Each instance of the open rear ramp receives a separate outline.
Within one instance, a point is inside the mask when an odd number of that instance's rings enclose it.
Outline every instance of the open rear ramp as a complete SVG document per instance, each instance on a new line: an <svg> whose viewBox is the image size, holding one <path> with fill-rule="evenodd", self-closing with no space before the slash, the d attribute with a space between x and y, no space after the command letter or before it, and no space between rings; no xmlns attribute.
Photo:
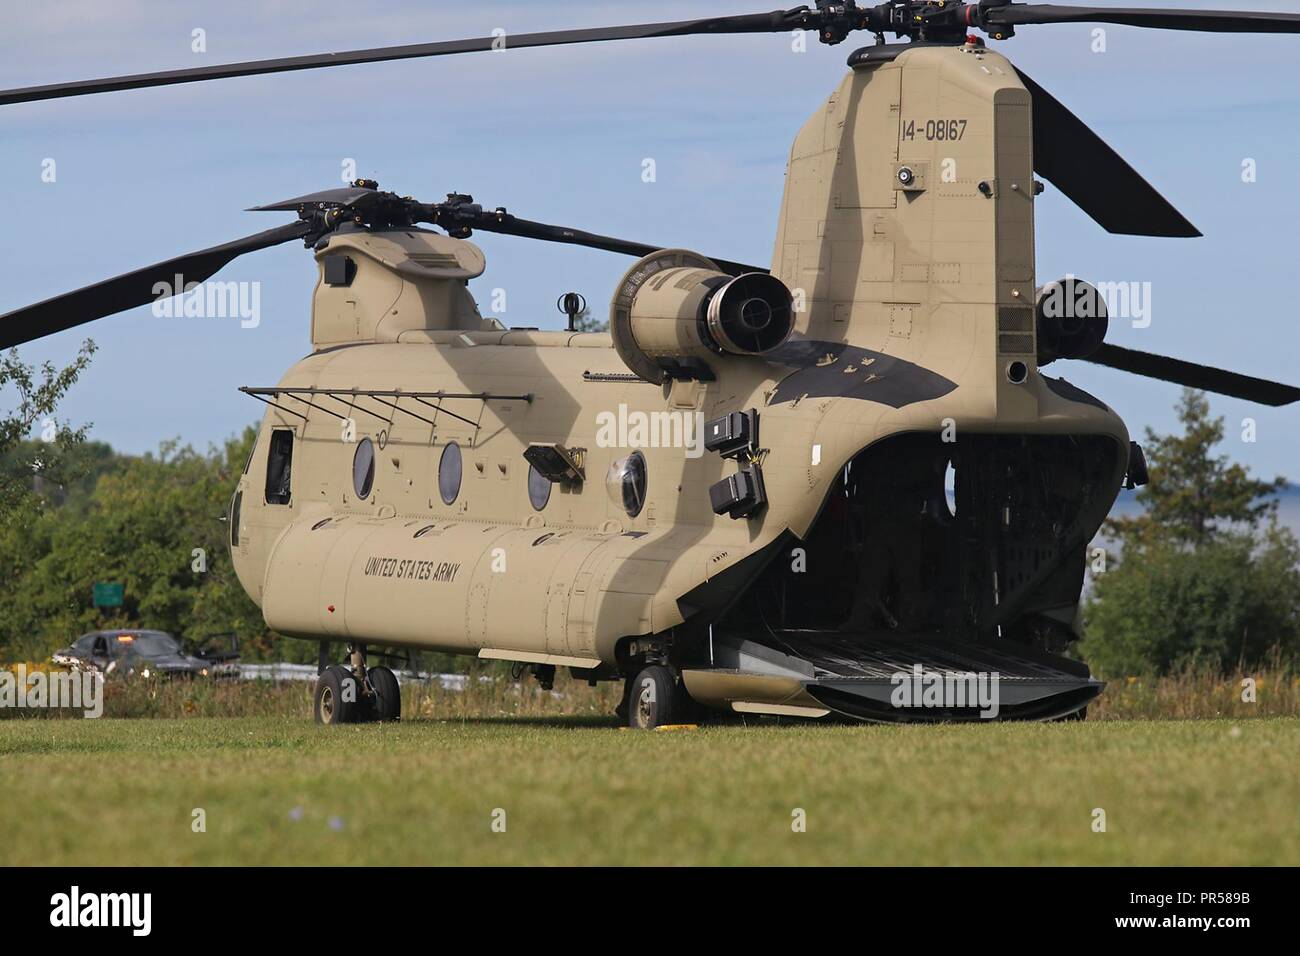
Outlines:
<svg viewBox="0 0 1300 956"><path fill-rule="evenodd" d="M683 670L688 691L699 702L737 711L819 717L832 714L878 722L970 721L983 719L1048 720L1077 713L1101 692L1104 685L1090 677L1086 665L1006 641L972 642L919 634L778 631L759 638L730 634L715 636L712 666Z"/></svg>

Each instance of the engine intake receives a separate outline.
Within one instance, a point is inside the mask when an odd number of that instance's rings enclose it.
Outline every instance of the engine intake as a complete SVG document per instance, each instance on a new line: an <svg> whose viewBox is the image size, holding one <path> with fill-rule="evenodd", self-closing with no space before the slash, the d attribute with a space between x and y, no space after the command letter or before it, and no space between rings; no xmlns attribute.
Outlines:
<svg viewBox="0 0 1300 956"><path fill-rule="evenodd" d="M1104 298L1096 287L1083 280L1068 277L1045 285L1038 293L1035 312L1037 328L1037 364L1042 367L1059 358L1082 359L1089 357L1103 344L1108 328L1108 310Z"/></svg>
<svg viewBox="0 0 1300 956"><path fill-rule="evenodd" d="M792 331L794 318L792 293L779 279L764 273L748 273L732 278L709 259L687 250L660 250L638 261L621 280L611 303L610 328L615 347L628 367L645 380L658 383L666 377L697 376L709 360L721 355L761 355L784 343Z"/></svg>

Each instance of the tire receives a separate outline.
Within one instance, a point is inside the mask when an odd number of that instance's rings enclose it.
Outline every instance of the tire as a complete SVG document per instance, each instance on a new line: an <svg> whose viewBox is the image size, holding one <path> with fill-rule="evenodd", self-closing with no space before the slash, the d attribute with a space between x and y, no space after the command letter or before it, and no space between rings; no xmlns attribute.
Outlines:
<svg viewBox="0 0 1300 956"><path fill-rule="evenodd" d="M643 668L631 682L628 700L628 725L635 729L650 729L682 722L690 714L690 701L684 689L666 666L655 664Z"/></svg>
<svg viewBox="0 0 1300 956"><path fill-rule="evenodd" d="M361 716L361 688L350 670L339 665L331 665L318 677L313 698L314 719L316 723L328 725L352 723L358 722ZM350 681L351 693L345 691Z"/></svg>
<svg viewBox="0 0 1300 956"><path fill-rule="evenodd" d="M371 687L375 694L373 705L373 719L382 722L396 722L400 720L401 708L399 683L393 671L385 666L368 668L367 673Z"/></svg>

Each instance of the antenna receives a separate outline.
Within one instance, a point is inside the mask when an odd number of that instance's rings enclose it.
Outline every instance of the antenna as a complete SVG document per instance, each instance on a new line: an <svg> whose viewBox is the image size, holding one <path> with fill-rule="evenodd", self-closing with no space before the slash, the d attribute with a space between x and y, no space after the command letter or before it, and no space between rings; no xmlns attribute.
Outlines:
<svg viewBox="0 0 1300 956"><path fill-rule="evenodd" d="M572 332L577 331L575 327L576 317L586 310L587 304L585 299L580 293L571 291L561 295L557 300L557 309L567 316L567 331Z"/></svg>

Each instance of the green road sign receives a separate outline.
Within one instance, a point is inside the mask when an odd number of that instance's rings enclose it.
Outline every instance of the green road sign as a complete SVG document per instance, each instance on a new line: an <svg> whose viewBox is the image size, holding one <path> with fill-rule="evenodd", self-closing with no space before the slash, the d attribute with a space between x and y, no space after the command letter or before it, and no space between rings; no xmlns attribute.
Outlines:
<svg viewBox="0 0 1300 956"><path fill-rule="evenodd" d="M123 604L124 588L123 583L107 582L93 584L93 603L95 607L119 607Z"/></svg>

